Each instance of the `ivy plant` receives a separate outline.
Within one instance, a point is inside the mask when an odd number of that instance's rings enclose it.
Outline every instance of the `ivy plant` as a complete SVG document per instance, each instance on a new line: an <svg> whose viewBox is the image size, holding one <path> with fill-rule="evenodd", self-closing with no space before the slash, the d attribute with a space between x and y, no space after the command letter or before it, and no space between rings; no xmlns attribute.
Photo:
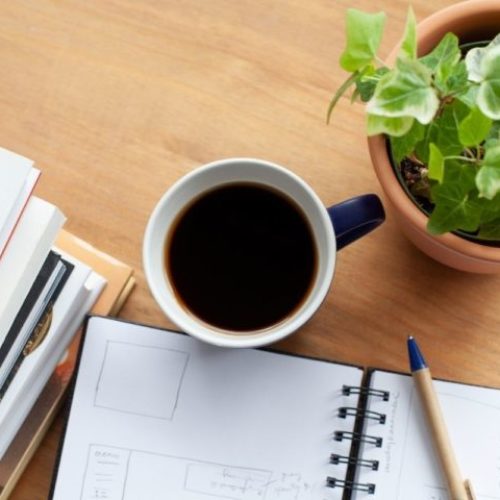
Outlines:
<svg viewBox="0 0 500 500"><path fill-rule="evenodd" d="M347 43L340 59L340 66L351 74L334 95L328 110L328 121L337 102L348 90L352 90L352 100L366 103L368 135L385 134L389 142L394 166L400 170L416 200L428 200L420 203L429 212L428 231L434 234L441 234L449 231L462 230L487 240L500 240L500 34L485 46L473 48L463 55L456 35L448 32L431 52L421 57L417 55L416 19L410 7L398 56L393 67L387 67L377 55L382 37L386 17L384 13L368 14L351 8L347 12Z"/></svg>

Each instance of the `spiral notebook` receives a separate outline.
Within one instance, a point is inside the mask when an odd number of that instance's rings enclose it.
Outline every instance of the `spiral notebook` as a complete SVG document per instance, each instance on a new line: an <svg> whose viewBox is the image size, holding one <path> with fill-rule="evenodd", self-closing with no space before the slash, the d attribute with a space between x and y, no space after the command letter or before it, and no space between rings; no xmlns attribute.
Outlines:
<svg viewBox="0 0 500 500"><path fill-rule="evenodd" d="M264 350L229 350L206 345L183 334L101 317L88 319L69 416L51 491L51 499L164 500L328 500L352 498L422 500L447 499L444 483L428 440L421 410L409 376L375 370L367 372L358 367ZM441 382L438 390L463 472L473 481L479 499L500 499L499 473L500 445L500 390Z"/></svg>

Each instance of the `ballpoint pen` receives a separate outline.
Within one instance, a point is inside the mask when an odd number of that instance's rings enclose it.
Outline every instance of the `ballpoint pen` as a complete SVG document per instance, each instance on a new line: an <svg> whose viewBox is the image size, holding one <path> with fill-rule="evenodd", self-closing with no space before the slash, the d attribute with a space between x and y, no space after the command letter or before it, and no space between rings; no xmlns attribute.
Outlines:
<svg viewBox="0 0 500 500"><path fill-rule="evenodd" d="M476 500L469 480L464 481L461 476L457 461L454 455L451 443L433 384L430 371L420 350L414 338L410 336L408 339L408 349L411 372L424 409L425 414L435 447L446 481L449 494L451 500Z"/></svg>

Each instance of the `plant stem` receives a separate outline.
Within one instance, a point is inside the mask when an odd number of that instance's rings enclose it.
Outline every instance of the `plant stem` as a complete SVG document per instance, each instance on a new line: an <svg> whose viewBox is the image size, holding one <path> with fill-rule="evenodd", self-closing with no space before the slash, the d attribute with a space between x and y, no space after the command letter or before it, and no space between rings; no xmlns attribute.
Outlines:
<svg viewBox="0 0 500 500"><path fill-rule="evenodd" d="M475 158L475 156L473 152L470 148L465 148L464 150L467 155L471 158Z"/></svg>
<svg viewBox="0 0 500 500"><path fill-rule="evenodd" d="M359 71L355 71L340 87L335 94L332 99L328 108L326 121L328 125L329 121L330 123L330 118L333 110L338 101L351 85L354 84L359 75Z"/></svg>
<svg viewBox="0 0 500 500"><path fill-rule="evenodd" d="M459 160L471 163L476 163L479 161L475 158L469 158L465 156L462 156L459 155L455 156L447 156L443 158L446 160Z"/></svg>

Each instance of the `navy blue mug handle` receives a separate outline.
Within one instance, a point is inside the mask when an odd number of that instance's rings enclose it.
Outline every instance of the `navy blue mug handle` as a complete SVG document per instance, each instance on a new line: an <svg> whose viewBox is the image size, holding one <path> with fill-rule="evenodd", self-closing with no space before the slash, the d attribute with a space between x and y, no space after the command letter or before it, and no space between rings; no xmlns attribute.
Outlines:
<svg viewBox="0 0 500 500"><path fill-rule="evenodd" d="M337 251L368 233L384 222L385 218L385 212L382 203L376 194L365 194L347 200L327 208L328 213L334 227L337 244Z"/></svg>

